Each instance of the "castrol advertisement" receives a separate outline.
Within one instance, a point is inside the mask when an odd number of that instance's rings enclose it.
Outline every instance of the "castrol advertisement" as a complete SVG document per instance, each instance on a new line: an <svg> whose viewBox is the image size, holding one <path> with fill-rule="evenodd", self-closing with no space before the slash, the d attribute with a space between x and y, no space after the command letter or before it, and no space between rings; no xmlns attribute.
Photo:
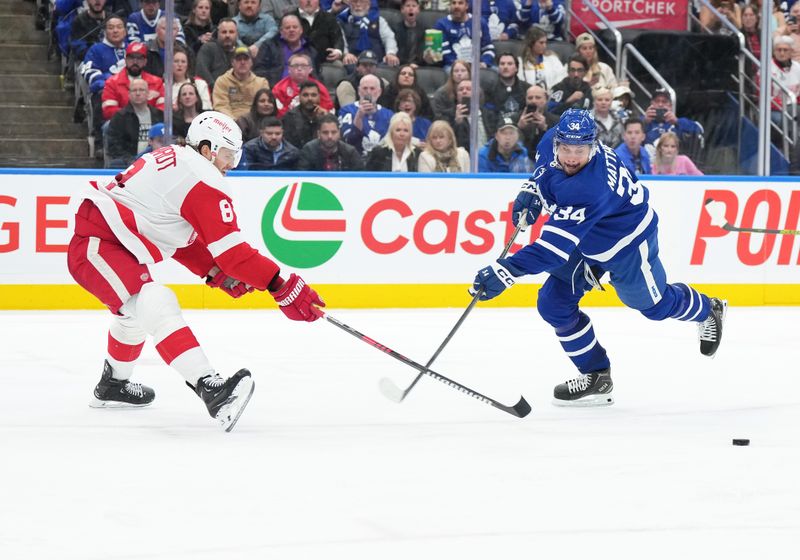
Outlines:
<svg viewBox="0 0 800 560"><path fill-rule="evenodd" d="M510 208L524 177L495 175L347 174L250 174L228 176L233 189L235 217L247 241L286 270L299 272L314 285L341 286L362 294L369 305L369 286L406 286L411 294L417 286L450 286L460 294L471 281L477 270L496 259L514 230ZM800 235L750 232L749 229L797 230L800 219L800 181L729 178L667 179L643 178L650 192L650 202L659 216L659 247L669 280L750 290L746 303L800 303L797 297L780 297L787 301L762 301L751 293L767 286L800 286ZM32 174L5 172L0 190L0 308L14 308L7 287L50 285L52 290L74 284L66 268L66 255L76 207L90 180L111 181L111 175L85 174ZM151 266L155 279L171 285L202 285L202 281L173 261ZM518 236L511 252L536 240L546 215ZM716 224L705 207L712 199L728 224L744 231L729 231ZM521 284L542 284L545 274L518 279Z"/></svg>

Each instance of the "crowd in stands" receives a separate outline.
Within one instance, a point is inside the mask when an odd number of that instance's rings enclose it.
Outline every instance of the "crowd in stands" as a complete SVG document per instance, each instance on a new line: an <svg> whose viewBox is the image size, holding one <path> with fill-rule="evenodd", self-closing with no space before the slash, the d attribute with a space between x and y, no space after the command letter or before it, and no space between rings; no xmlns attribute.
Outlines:
<svg viewBox="0 0 800 560"><path fill-rule="evenodd" d="M194 116L211 108L236 118L246 143L240 169L266 170L273 169L469 172L469 153L478 152L479 172L531 172L539 139L569 107L593 110L602 142L614 148L638 171L645 173L696 174L701 171L677 151L702 139L702 127L694 121L676 115L667 91L656 91L642 114L637 112L632 91L599 56L595 35L586 32L576 36L572 54L561 57L547 48L557 41L566 43L564 0L484 0L481 16L480 69L473 69L469 61L473 47L471 3L461 0L240 0L234 5L224 0L175 0L176 19L172 23L172 132L180 141ZM167 17L156 0L56 0L62 49L79 70L77 78L86 81L93 110L97 147L108 167L124 167L163 137L164 81ZM743 29L754 53L758 48L757 13L737 6L721 12ZM792 17L775 21L776 36L800 56L800 31ZM792 61L787 72L800 93L800 64ZM480 71L481 91L472 91L471 75ZM470 123L476 123L478 145L470 146ZM700 11L709 28L724 28ZM473 97L477 97L478 114L470 114Z"/></svg>

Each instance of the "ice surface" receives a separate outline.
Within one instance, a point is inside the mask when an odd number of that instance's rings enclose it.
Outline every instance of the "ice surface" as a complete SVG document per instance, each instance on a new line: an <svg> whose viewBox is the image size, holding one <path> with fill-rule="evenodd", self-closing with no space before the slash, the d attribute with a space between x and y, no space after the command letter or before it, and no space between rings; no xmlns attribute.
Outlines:
<svg viewBox="0 0 800 560"><path fill-rule="evenodd" d="M589 309L599 338L612 357L616 405L601 409L560 409L549 404L553 385L573 376L572 367L535 309L498 310L477 307L434 365L437 371L509 405L523 393L534 409L521 421L425 377L400 406L382 397L376 383L386 375L403 387L417 373L324 321L297 325L270 311L187 311L186 316L215 366L226 376L243 366L251 369L257 382L254 397L232 434L222 432L178 375L162 364L149 343L134 378L156 388L156 401L151 408L125 411L89 409L87 403L102 366L109 315L102 312L2 312L0 325L0 559L80 560L367 559L577 558L783 559L800 557L800 345L797 333L797 308L730 308L722 348L714 361L700 356L694 325L676 322L652 323L628 309ZM426 362L463 310L332 310L333 316L420 363ZM751 438L750 447L732 447L731 438Z"/></svg>

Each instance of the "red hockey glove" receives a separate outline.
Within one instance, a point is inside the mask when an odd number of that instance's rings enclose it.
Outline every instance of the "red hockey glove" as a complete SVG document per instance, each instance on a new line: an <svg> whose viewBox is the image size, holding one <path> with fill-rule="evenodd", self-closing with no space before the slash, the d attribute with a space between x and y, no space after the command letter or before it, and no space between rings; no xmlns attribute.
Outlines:
<svg viewBox="0 0 800 560"><path fill-rule="evenodd" d="M238 298L247 293L251 292L255 289L248 285L228 276L217 267L211 269L206 277L206 284L211 287L221 289L233 298Z"/></svg>
<svg viewBox="0 0 800 560"><path fill-rule="evenodd" d="M297 275L292 273L287 281L276 291L271 293L278 304L281 311L291 320L312 322L322 317L324 313L315 306L325 307L325 303L312 288L305 283L302 278Z"/></svg>

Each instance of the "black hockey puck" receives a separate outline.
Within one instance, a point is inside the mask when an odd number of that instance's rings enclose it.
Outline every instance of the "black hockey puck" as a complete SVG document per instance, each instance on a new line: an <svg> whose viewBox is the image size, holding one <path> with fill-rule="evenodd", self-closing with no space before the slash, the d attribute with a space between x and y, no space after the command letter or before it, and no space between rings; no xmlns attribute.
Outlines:
<svg viewBox="0 0 800 560"><path fill-rule="evenodd" d="M747 446L751 443L749 439L733 439L731 443L735 446Z"/></svg>

